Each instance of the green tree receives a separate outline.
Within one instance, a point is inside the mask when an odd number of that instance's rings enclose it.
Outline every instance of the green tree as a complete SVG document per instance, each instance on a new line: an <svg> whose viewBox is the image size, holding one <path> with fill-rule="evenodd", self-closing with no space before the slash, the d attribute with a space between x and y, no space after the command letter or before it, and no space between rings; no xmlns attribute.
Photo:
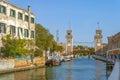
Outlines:
<svg viewBox="0 0 120 80"><path fill-rule="evenodd" d="M28 49L25 48L26 44L26 40L24 39L17 39L13 38L9 35L8 35L4 38L2 38L3 43L4 47L2 48L2 52L4 57L10 57L8 56L15 57L17 55L24 55L28 54Z"/></svg>
<svg viewBox="0 0 120 80"><path fill-rule="evenodd" d="M42 55L42 53L45 49L46 52L49 48L51 52L56 51L61 51L62 49L62 47L61 49L55 40L54 41L54 37L51 33L50 35L50 32L41 25L40 24L36 24L35 29L35 33L36 31L35 36L35 43L38 48L36 49L35 50L35 55Z"/></svg>
<svg viewBox="0 0 120 80"><path fill-rule="evenodd" d="M36 24L35 29L35 33L36 31L35 36L35 43L38 48L35 50L35 54L38 55L42 55L42 53L45 49L46 50L50 49L51 51L55 49L53 49L54 47L53 48L54 43L54 39L53 35L49 33L50 32L41 25L40 24Z"/></svg>

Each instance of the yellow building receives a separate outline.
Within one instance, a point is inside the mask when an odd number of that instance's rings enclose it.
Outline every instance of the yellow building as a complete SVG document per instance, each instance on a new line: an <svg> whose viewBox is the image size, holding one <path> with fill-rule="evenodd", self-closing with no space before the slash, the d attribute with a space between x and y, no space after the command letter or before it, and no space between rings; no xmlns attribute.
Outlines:
<svg viewBox="0 0 120 80"><path fill-rule="evenodd" d="M111 54L109 53L114 54L120 54L120 32L118 32L118 33L112 36L108 37L108 53Z"/></svg>

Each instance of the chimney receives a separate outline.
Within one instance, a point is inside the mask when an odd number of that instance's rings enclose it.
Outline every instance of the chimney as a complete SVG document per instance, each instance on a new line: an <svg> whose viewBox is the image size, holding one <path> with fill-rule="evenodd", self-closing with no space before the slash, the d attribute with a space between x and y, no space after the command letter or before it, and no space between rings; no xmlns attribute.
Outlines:
<svg viewBox="0 0 120 80"><path fill-rule="evenodd" d="M28 5L28 10L30 13L30 5Z"/></svg>

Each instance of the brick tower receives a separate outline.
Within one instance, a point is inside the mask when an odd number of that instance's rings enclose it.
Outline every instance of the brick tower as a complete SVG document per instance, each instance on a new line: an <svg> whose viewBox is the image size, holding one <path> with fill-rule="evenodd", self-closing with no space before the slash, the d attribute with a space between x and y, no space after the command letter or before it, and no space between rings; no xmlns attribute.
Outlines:
<svg viewBox="0 0 120 80"><path fill-rule="evenodd" d="M95 52L100 54L101 52L102 54L102 30L98 29L97 31L96 29L96 33L94 38L95 44Z"/></svg>
<svg viewBox="0 0 120 80"><path fill-rule="evenodd" d="M66 39L66 54L73 52L73 41L72 30L67 30Z"/></svg>

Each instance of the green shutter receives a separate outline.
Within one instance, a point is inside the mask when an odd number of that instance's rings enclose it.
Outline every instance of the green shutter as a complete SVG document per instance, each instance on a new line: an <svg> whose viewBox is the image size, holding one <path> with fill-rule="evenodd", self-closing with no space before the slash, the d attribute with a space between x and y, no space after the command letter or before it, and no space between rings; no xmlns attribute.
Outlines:
<svg viewBox="0 0 120 80"><path fill-rule="evenodd" d="M6 13L6 7L3 6L3 11L5 15Z"/></svg>
<svg viewBox="0 0 120 80"><path fill-rule="evenodd" d="M1 12L1 4L0 6L0 14Z"/></svg>
<svg viewBox="0 0 120 80"><path fill-rule="evenodd" d="M0 6L0 13L6 14L6 7L1 5Z"/></svg>
<svg viewBox="0 0 120 80"><path fill-rule="evenodd" d="M14 17L16 17L16 12L17 11L13 10L14 14Z"/></svg>
<svg viewBox="0 0 120 80"><path fill-rule="evenodd" d="M20 38L19 33L19 26L18 29L18 35Z"/></svg>
<svg viewBox="0 0 120 80"><path fill-rule="evenodd" d="M27 38L28 36L28 29L27 31Z"/></svg>
<svg viewBox="0 0 120 80"><path fill-rule="evenodd" d="M14 25L13 29L14 27L14 33L16 33L16 27Z"/></svg>
<svg viewBox="0 0 120 80"><path fill-rule="evenodd" d="M12 16L12 10L10 8L10 16Z"/></svg>
<svg viewBox="0 0 120 80"><path fill-rule="evenodd" d="M26 28L24 31L24 37L26 37Z"/></svg>
<svg viewBox="0 0 120 80"><path fill-rule="evenodd" d="M12 26L10 24L10 34L12 34Z"/></svg>
<svg viewBox="0 0 120 80"><path fill-rule="evenodd" d="M31 38L34 38L34 31L31 31Z"/></svg>
<svg viewBox="0 0 120 80"><path fill-rule="evenodd" d="M6 25L4 23L4 33L6 33Z"/></svg>
<svg viewBox="0 0 120 80"><path fill-rule="evenodd" d="M1 27L2 29L2 27L0 22L0 34L2 31Z"/></svg>

